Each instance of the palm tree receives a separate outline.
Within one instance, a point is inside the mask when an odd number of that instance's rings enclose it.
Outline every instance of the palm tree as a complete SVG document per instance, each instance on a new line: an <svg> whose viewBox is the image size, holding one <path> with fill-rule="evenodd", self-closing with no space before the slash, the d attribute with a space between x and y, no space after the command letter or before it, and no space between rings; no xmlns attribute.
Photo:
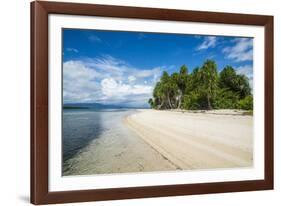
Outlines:
<svg viewBox="0 0 281 206"><path fill-rule="evenodd" d="M151 108L154 108L154 102L152 98L151 97L148 101L148 103L149 103Z"/></svg>
<svg viewBox="0 0 281 206"><path fill-rule="evenodd" d="M187 86L188 74L188 70L186 66L184 65L182 65L180 69L180 71L177 79L177 83L179 90L179 100L177 108L181 108L182 104L183 95L185 91Z"/></svg>
<svg viewBox="0 0 281 206"><path fill-rule="evenodd" d="M153 91L154 103L156 108L158 109L162 109L164 105L165 101L164 93L162 91L162 86L161 82L157 82Z"/></svg>
<svg viewBox="0 0 281 206"><path fill-rule="evenodd" d="M237 74L236 75L236 71L230 66L227 66L220 72L219 85L222 89L223 88L227 89L236 93L239 94L240 98L242 98L242 99L251 94L251 88L249 84L249 80L245 75Z"/></svg>
<svg viewBox="0 0 281 206"><path fill-rule="evenodd" d="M192 73L188 75L187 67L184 65L181 67L179 72L175 72L171 75L164 71L160 80L156 84L153 91L153 97L148 101L152 108L159 109L173 109L177 108L194 109L212 109L213 107L218 108L243 108L252 109L252 105L253 99L251 93L251 89L248 78L244 75L236 74L236 71L230 66L226 66L218 76L217 66L215 62L211 60L206 60L200 69L199 67L193 69Z"/></svg>
<svg viewBox="0 0 281 206"><path fill-rule="evenodd" d="M203 65L200 72L201 79L201 83L203 87L202 89L203 89L206 96L207 102L207 109L209 110L213 109L212 108L211 100L215 93L218 87L218 79L217 66L215 62L211 60L207 60Z"/></svg>
<svg viewBox="0 0 281 206"><path fill-rule="evenodd" d="M161 83L160 91L161 95L165 96L164 97L164 101L168 103L169 110L170 109L174 108L173 107L171 101L171 83L169 74L165 71L164 71L160 81Z"/></svg>

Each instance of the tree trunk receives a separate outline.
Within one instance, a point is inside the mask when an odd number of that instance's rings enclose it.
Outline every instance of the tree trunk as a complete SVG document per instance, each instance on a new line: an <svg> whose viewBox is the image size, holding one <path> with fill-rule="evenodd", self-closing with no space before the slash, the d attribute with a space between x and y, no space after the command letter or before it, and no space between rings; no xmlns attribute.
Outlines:
<svg viewBox="0 0 281 206"><path fill-rule="evenodd" d="M169 107L170 105L170 109L172 109L173 108L170 100L169 93L167 96Z"/></svg>
<svg viewBox="0 0 281 206"><path fill-rule="evenodd" d="M212 108L210 101L210 95L208 93L207 97L208 109L209 110L213 109Z"/></svg>
<svg viewBox="0 0 281 206"><path fill-rule="evenodd" d="M164 103L165 102L161 100L161 105L158 106L158 109L161 109Z"/></svg>
<svg viewBox="0 0 281 206"><path fill-rule="evenodd" d="M182 97L182 92L179 97L179 102L177 108L178 109L180 109L181 105Z"/></svg>

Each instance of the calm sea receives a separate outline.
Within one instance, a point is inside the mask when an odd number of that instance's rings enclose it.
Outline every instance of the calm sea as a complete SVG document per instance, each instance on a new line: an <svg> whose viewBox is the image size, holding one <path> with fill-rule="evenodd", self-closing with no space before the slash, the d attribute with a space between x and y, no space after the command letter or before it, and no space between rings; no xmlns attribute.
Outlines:
<svg viewBox="0 0 281 206"><path fill-rule="evenodd" d="M100 110L92 109L63 109L63 137L62 141L63 145L63 161L64 163L75 156L93 140L97 138L102 138L102 134L110 130L118 132L123 131L119 129L122 125L122 119L127 116L137 111L134 109L98 109ZM64 170L68 168L63 168Z"/></svg>

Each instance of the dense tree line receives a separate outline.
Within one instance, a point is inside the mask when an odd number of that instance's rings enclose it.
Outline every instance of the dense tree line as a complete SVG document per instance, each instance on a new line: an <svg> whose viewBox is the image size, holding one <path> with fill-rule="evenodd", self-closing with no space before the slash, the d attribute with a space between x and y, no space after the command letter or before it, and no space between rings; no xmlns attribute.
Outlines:
<svg viewBox="0 0 281 206"><path fill-rule="evenodd" d="M245 75L237 74L235 70L230 66L226 66L219 74L218 72L216 63L211 60L206 60L202 66L194 69L189 75L186 65L181 66L180 71L169 75L165 70L163 73L159 81L157 82L153 91L153 98L150 98L148 102L153 109L176 109L199 110L222 109L236 109L253 110L253 97L251 93L251 89L249 84L249 80Z"/></svg>

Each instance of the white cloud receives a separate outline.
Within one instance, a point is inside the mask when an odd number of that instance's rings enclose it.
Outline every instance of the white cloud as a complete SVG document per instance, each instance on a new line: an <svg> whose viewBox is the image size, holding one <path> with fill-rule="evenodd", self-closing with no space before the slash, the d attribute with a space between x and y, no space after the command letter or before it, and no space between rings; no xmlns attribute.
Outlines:
<svg viewBox="0 0 281 206"><path fill-rule="evenodd" d="M73 48L66 48L66 51L71 52L73 52L78 53L79 51L77 49Z"/></svg>
<svg viewBox="0 0 281 206"><path fill-rule="evenodd" d="M134 82L136 79L137 78L131 75L128 77L128 81L130 82Z"/></svg>
<svg viewBox="0 0 281 206"><path fill-rule="evenodd" d="M136 76L142 78L144 78L152 76L157 73L159 73L157 72L161 69L159 68L154 68L156 69L146 70L141 70L137 72Z"/></svg>
<svg viewBox="0 0 281 206"><path fill-rule="evenodd" d="M68 102L77 102L84 101L84 102L88 101L93 98L99 96L98 90L99 86L95 80L99 78L102 75L97 72L85 66L82 62L78 61L68 61L63 64L63 96L65 101Z"/></svg>
<svg viewBox="0 0 281 206"><path fill-rule="evenodd" d="M98 37L99 36L94 35L91 35L87 38L92 42L98 42L99 43L103 41Z"/></svg>
<svg viewBox="0 0 281 206"><path fill-rule="evenodd" d="M216 45L217 40L216 37L212 36L207 36L209 37L205 37L203 41L196 49L197 50L202 50L215 47Z"/></svg>
<svg viewBox="0 0 281 206"><path fill-rule="evenodd" d="M146 38L146 35L143 33L139 33L138 35L138 39L141 39L139 40Z"/></svg>
<svg viewBox="0 0 281 206"><path fill-rule="evenodd" d="M236 68L236 72L239 74L242 74L248 77L249 78L253 78L253 69L251 65L243 65L245 66L240 66Z"/></svg>
<svg viewBox="0 0 281 206"><path fill-rule="evenodd" d="M250 65L243 65L245 66L240 66L236 68L236 72L239 74L242 74L246 76L247 77L248 77L251 88L253 88L253 67Z"/></svg>
<svg viewBox="0 0 281 206"><path fill-rule="evenodd" d="M68 61L63 63L63 94L65 103L76 102L96 102L106 104L119 104L135 106L141 106L146 105L147 99L151 97L153 87L157 80L159 79L163 69L160 67L142 70L131 66L122 60L116 59L110 56L104 56L100 58L90 59L86 59L78 61Z"/></svg>
<svg viewBox="0 0 281 206"><path fill-rule="evenodd" d="M231 59L232 59L237 62L239 62L251 60L253 59L253 40L250 38L237 38L234 40L235 44L235 45L231 47L226 47L221 51L226 54L226 58Z"/></svg>
<svg viewBox="0 0 281 206"><path fill-rule="evenodd" d="M121 81L118 82L112 78L106 78L101 81L102 92L105 96L107 99L111 99L113 97L121 98L131 96L129 95L134 95L151 94L152 90L152 86L140 85L132 85L126 84Z"/></svg>

